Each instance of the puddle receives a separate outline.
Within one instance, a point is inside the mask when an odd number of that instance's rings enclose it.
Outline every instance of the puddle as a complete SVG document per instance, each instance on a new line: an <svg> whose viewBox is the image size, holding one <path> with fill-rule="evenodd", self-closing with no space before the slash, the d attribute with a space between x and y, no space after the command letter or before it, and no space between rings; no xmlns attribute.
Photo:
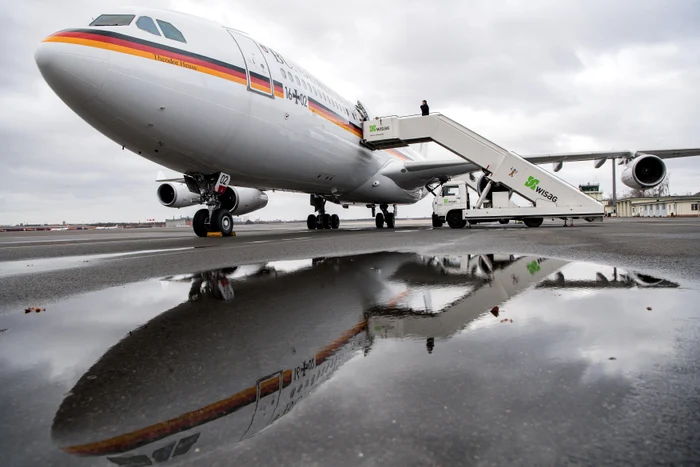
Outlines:
<svg viewBox="0 0 700 467"><path fill-rule="evenodd" d="M445 439L484 443L496 433L515 448L545 436L559 440L557 430L575 423L578 435L571 449L596 439L614 416L625 418L624 404L640 399L640 383L650 384L669 367L681 364L688 334L700 328L698 285L602 265L533 256L501 255L427 256L410 253L378 253L359 256L271 262L168 277L93 292L59 302L39 314L3 309L0 338L0 379L14 382L0 391L1 398L23 399L29 410L6 413L6 426L23 425L27 419L52 421L50 426L36 426L41 460L89 465L102 456L106 465L150 465L168 460L173 463L202 459L209 463L254 451L265 458L267 447L285 450L317 439L332 452L345 452L347 444L362 446L367 457L381 458L383 442L374 445L367 437L391 444L410 454L416 443L438 443ZM440 427L441 440L425 435ZM243 452L233 450L246 443L256 447Z"/></svg>
<svg viewBox="0 0 700 467"><path fill-rule="evenodd" d="M145 250L105 254L69 256L52 258L44 258L10 261L0 262L0 278L5 277L27 274L33 274L80 267L85 266L98 261L128 256L175 251L181 251L193 248L191 247L186 247L182 248Z"/></svg>

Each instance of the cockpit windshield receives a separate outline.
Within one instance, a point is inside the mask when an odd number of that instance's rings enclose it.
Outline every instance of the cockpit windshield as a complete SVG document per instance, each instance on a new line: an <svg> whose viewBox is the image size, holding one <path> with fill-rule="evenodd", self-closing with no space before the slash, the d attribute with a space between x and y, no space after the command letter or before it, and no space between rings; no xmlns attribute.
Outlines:
<svg viewBox="0 0 700 467"><path fill-rule="evenodd" d="M101 15L90 24L90 26L126 26L130 25L136 15L127 15L105 14Z"/></svg>

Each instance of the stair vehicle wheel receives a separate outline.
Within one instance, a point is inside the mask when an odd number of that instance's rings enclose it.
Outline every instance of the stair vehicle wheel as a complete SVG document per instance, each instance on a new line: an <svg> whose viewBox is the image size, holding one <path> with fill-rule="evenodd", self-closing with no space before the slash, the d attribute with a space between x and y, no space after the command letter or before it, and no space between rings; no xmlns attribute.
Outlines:
<svg viewBox="0 0 700 467"><path fill-rule="evenodd" d="M457 229L462 228L466 225L466 221L462 218L462 212L459 210L453 210L449 212L446 217L447 221L450 228Z"/></svg>
<svg viewBox="0 0 700 467"><path fill-rule="evenodd" d="M214 211L212 216L213 218L211 223L213 231L221 232L222 236L231 236L233 229L233 220L232 216L229 211L225 208L219 208Z"/></svg>
<svg viewBox="0 0 700 467"><path fill-rule="evenodd" d="M543 222L543 218L525 218L524 217L523 222L527 227L539 227Z"/></svg>
<svg viewBox="0 0 700 467"><path fill-rule="evenodd" d="M393 213L389 213L389 214L385 216L385 220L387 228L394 228L395 226L395 217Z"/></svg>
<svg viewBox="0 0 700 467"><path fill-rule="evenodd" d="M443 221L440 220L439 216L438 216L435 214L433 214L432 219L432 226L435 228L441 228L443 225Z"/></svg>
<svg viewBox="0 0 700 467"><path fill-rule="evenodd" d="M340 220L338 215L336 214L332 214L331 217L330 222L332 230L333 229L338 229L340 224Z"/></svg>
<svg viewBox="0 0 700 467"><path fill-rule="evenodd" d="M376 228L380 228L380 229L384 227L384 217L383 213L377 213L375 218L375 222Z"/></svg>
<svg viewBox="0 0 700 467"><path fill-rule="evenodd" d="M206 237L208 232L207 223L209 219L209 213L208 209L199 209L195 214L193 218L192 224L193 230L197 236L202 237Z"/></svg>
<svg viewBox="0 0 700 467"><path fill-rule="evenodd" d="M307 228L310 230L315 230L317 225L317 221L316 216L317 215L311 214L307 217Z"/></svg>
<svg viewBox="0 0 700 467"><path fill-rule="evenodd" d="M499 222L500 224L504 225L509 223L509 219L500 219Z"/></svg>

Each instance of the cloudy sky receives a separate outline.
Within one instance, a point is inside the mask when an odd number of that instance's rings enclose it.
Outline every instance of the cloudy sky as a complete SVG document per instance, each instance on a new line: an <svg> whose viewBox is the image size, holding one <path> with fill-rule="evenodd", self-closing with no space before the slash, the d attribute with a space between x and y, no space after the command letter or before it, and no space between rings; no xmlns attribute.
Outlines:
<svg viewBox="0 0 700 467"><path fill-rule="evenodd" d="M351 4L322 1L293 2L274 0L263 2L163 0L128 3L170 8L210 18L241 30L286 54L350 100L360 99L373 115L417 113L421 99L428 99L432 111L440 111L519 154L566 151L700 147L700 133L696 132L700 111L700 2L693 0L587 0L562 2L545 0L399 1L356 1ZM42 80L32 56L43 37L62 28L83 26L121 2L77 0L53 1L26 0L0 5L0 55L3 65L0 79L0 224L52 222L134 221L193 213L197 208L174 210L162 207L156 199L154 178L162 168L122 149L95 131L67 108ZM309 212L308 196L272 193L268 207L252 216L265 219L288 218L304 219ZM672 193L700 192L700 159L669 161ZM599 182L607 194L612 188L609 163L598 171L587 162L567 165L559 174L572 184ZM401 215L430 215L430 199L400 210ZM344 217L365 217L369 211L359 208L346 210L330 207ZM429 155L434 158L452 157L436 147ZM618 183L619 195L627 188Z"/></svg>

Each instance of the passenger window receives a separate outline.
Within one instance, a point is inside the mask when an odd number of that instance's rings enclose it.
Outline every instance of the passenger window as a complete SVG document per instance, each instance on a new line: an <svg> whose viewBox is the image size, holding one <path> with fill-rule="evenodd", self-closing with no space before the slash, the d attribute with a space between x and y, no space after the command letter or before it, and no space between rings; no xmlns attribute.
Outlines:
<svg viewBox="0 0 700 467"><path fill-rule="evenodd" d="M293 85L294 83L294 77L291 72L287 73L289 74L289 78Z"/></svg>
<svg viewBox="0 0 700 467"><path fill-rule="evenodd" d="M306 82L303 80L302 79L302 84L305 90L307 90Z"/></svg>
<svg viewBox="0 0 700 467"><path fill-rule="evenodd" d="M299 86L301 86L301 83L298 76L295 77L298 87Z"/></svg>
<svg viewBox="0 0 700 467"><path fill-rule="evenodd" d="M459 187L455 186L447 186L443 188L442 196L455 196L459 195Z"/></svg>
<svg viewBox="0 0 700 467"><path fill-rule="evenodd" d="M121 15L105 14L100 16L92 22L89 26L128 26L132 22L136 15Z"/></svg>
<svg viewBox="0 0 700 467"><path fill-rule="evenodd" d="M159 36L161 35L156 26L154 22L151 18L146 16L143 16L138 18L136 22L136 26L140 29L155 35Z"/></svg>
<svg viewBox="0 0 700 467"><path fill-rule="evenodd" d="M165 37L174 40L185 43L187 42L181 32L175 27L171 23L157 19L157 22Z"/></svg>
<svg viewBox="0 0 700 467"><path fill-rule="evenodd" d="M281 73L284 78L287 79L287 75L284 69L280 68Z"/></svg>

